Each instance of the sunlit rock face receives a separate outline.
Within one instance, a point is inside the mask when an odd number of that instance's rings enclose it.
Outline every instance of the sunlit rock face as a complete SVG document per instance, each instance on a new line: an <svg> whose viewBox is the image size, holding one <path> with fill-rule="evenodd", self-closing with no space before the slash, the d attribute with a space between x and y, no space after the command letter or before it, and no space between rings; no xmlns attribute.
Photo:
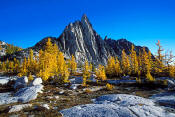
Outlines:
<svg viewBox="0 0 175 117"><path fill-rule="evenodd" d="M92 62L102 64L106 64L108 56L110 56L115 55L114 51L96 32L93 28L86 15L83 15L81 21L77 21L73 23L70 23L65 29L62 34L58 39L60 50L64 52L67 56L75 55L76 60L80 62L87 60Z"/></svg>

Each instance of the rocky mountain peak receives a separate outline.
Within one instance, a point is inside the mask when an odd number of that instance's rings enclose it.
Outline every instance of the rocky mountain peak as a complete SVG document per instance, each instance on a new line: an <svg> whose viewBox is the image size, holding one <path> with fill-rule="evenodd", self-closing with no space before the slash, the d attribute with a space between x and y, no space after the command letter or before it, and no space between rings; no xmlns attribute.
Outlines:
<svg viewBox="0 0 175 117"><path fill-rule="evenodd" d="M87 14L84 14L81 19L82 26L86 29L88 29L92 28L92 26L87 16L85 15Z"/></svg>
<svg viewBox="0 0 175 117"><path fill-rule="evenodd" d="M86 14L83 14L82 19L81 17L81 22L88 22L89 24L89 20Z"/></svg>
<svg viewBox="0 0 175 117"><path fill-rule="evenodd" d="M62 33L59 37L51 37L51 39L52 43L56 43L58 45L59 49L59 50L63 52L66 59L68 59L73 55L74 55L77 62L80 63L84 62L86 60L93 63L97 65L99 64L103 64L103 65L107 64L107 60L109 56L116 56L120 57L123 49L125 50L128 55L130 52L131 46L135 44L130 42L125 39L121 39L117 40L109 38L106 36L104 40L101 37L93 28L86 14L84 14L81 19L69 24L66 27ZM31 47L32 49L36 51L36 53L41 49L43 49L47 41L47 38L44 38L44 39L37 43L35 46ZM16 57L17 58L22 58L27 56L30 48L27 49L10 56L10 58ZM144 47L139 46L135 46L135 50L138 52Z"/></svg>

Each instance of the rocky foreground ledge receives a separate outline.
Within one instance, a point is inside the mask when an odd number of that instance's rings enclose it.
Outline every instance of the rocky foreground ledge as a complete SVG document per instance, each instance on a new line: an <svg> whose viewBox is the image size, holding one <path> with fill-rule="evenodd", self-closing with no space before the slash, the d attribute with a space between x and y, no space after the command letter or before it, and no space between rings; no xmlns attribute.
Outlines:
<svg viewBox="0 0 175 117"><path fill-rule="evenodd" d="M67 109L62 110L60 111L63 115L65 117L175 117L175 114L171 113L165 111L163 107L156 106L155 102L153 100L131 95L123 94L112 94L110 95L105 95L97 98L93 100L94 102L93 104L89 104L77 106Z"/></svg>
<svg viewBox="0 0 175 117"><path fill-rule="evenodd" d="M29 85L28 82L28 78L27 77L23 77L19 78L15 81L14 88L16 90L15 94L14 92L0 93L0 105L8 104L13 103L19 102L24 103L28 102L37 98L38 93L42 93L43 87L44 86L40 83L42 83L42 79L40 78L35 78Z"/></svg>
<svg viewBox="0 0 175 117"><path fill-rule="evenodd" d="M43 86L41 78L34 77L34 81L28 81L28 77L24 77L18 78L14 77L12 80L14 80L13 85L12 83L13 88L12 92L5 92L0 93L0 106L4 108L3 114L6 114L6 110L8 110L7 112L11 114L20 115L27 112L28 113L23 115L34 115L44 111L50 113L56 113L54 116L61 113L64 117L175 117L175 91L167 91L167 89L174 89L175 85L174 80L168 79L169 80L168 84L168 88L164 89L156 89L156 91L150 92L148 93L152 95L147 94L145 99L143 95L135 96L139 87L128 87L117 85L113 91L107 92L103 86L96 86L92 87L92 86L81 88L82 81L82 77L71 77L69 86L66 85L62 87L55 85L47 85ZM108 82L112 84L129 83L129 84L135 82L126 78L123 80L108 80ZM0 77L0 83L5 84L8 82L6 80L12 81L11 80L11 78L7 78ZM91 76L91 81L96 83L95 76ZM36 108L40 109L44 108L44 110L40 110L35 113ZM148 92L143 89L143 93ZM79 106L73 106L77 104ZM39 93L43 93L39 95ZM2 106L6 106L5 108Z"/></svg>

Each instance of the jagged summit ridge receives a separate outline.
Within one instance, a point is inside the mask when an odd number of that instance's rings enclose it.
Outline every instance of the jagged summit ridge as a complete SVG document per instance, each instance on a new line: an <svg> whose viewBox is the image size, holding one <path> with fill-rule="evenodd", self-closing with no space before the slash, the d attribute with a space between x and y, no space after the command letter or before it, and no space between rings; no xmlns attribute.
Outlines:
<svg viewBox="0 0 175 117"><path fill-rule="evenodd" d="M103 64L107 62L107 57L112 54L108 52L111 51L113 51L96 32L93 28L86 15L83 15L81 21L77 21L68 25L59 38L57 39L59 43L59 46L60 50L64 52L65 56L70 56L73 54L75 57L77 61L82 62L86 60L96 63L100 63ZM103 58L105 59L100 59Z"/></svg>

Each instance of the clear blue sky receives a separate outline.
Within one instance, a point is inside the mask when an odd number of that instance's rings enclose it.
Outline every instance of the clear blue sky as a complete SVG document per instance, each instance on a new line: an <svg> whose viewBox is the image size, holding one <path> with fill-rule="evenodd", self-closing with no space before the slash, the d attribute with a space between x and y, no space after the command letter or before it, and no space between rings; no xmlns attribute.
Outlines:
<svg viewBox="0 0 175 117"><path fill-rule="evenodd" d="M54 36L58 37L69 23L81 19L82 14L86 13L88 17L93 25L94 28L104 39L105 35L114 39L125 38L137 45L142 45L148 46L154 53L156 48L155 43L158 40L160 40L165 49L174 50L175 52L175 0L0 0L0 40L19 46L24 48L32 46L43 38L49 36Z"/></svg>

